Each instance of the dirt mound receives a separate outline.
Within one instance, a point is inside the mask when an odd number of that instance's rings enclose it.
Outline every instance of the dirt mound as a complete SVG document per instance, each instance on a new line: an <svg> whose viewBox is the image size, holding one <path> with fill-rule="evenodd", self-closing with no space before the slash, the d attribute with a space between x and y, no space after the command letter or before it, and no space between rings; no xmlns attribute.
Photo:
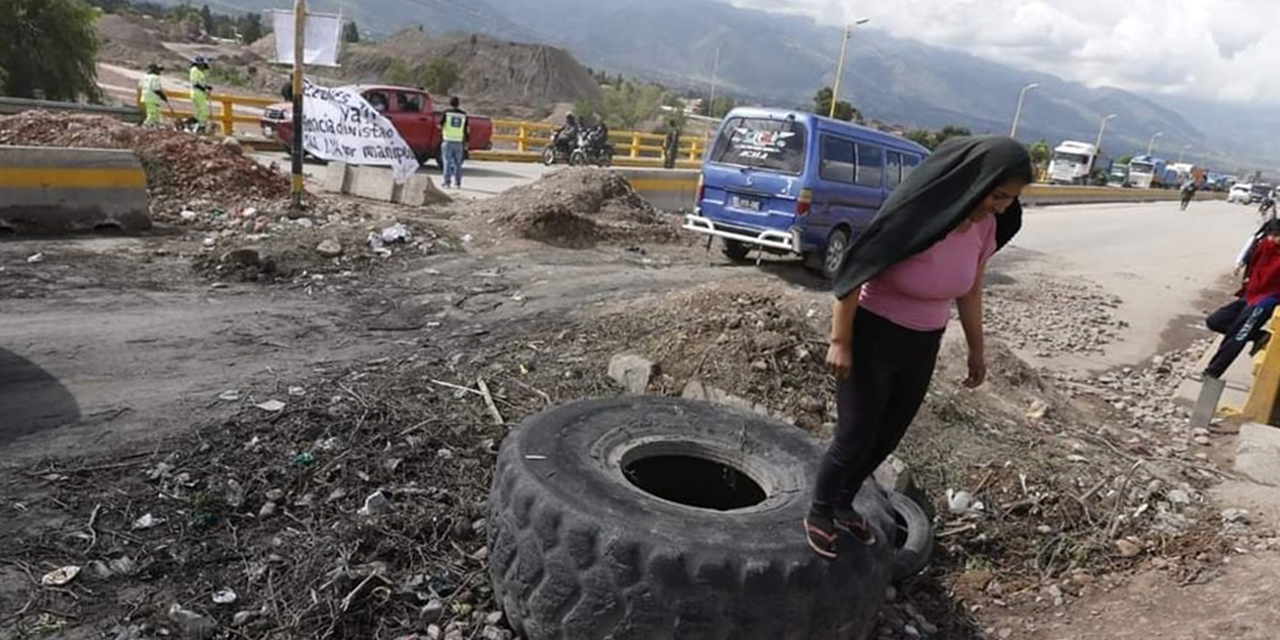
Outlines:
<svg viewBox="0 0 1280 640"><path fill-rule="evenodd" d="M164 129L147 130L106 117L68 114L57 114L36 111L0 118L0 144L89 148L128 149L135 151L146 170L153 217L162 222L170 223L180 221L179 214L188 203L197 199L214 200L236 206L245 201L278 199L288 196L290 189L287 177L213 140Z"/></svg>
<svg viewBox="0 0 1280 640"><path fill-rule="evenodd" d="M164 46L162 42L183 42L189 39L188 25L159 20L146 16L131 16L115 14L102 14L94 25L100 42L99 61L142 67L148 63L157 62L176 69L184 69L188 61ZM199 33L198 28L194 35Z"/></svg>
<svg viewBox="0 0 1280 640"><path fill-rule="evenodd" d="M494 198L467 205L466 214L490 223L498 233L567 247L581 247L607 241L629 242L634 241L670 242L679 239L678 225L674 218L660 213L634 191L625 178L612 171L587 168L568 168L550 174L535 182L511 189Z"/></svg>
<svg viewBox="0 0 1280 640"><path fill-rule="evenodd" d="M395 34L382 43L349 45L343 57L343 78L356 81L378 80L394 61L402 61L418 72L432 59L443 58L453 61L459 67L459 81L452 91L471 97L479 97L492 102L540 105L600 98L600 87L585 67L578 63L568 51L550 46L517 43L480 35L452 34L432 37L416 29L408 29Z"/></svg>

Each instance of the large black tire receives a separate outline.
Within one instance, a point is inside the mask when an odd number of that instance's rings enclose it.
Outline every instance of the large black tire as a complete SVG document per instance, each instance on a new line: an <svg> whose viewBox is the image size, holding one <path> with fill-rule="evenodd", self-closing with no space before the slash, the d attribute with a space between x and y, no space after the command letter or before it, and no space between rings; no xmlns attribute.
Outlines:
<svg viewBox="0 0 1280 640"><path fill-rule="evenodd" d="M925 511L916 502L904 495L896 493L889 493L889 500L896 524L897 534L895 538L896 553L893 560L893 581L899 582L915 576L924 570L932 556L934 537L931 523Z"/></svg>
<svg viewBox="0 0 1280 640"><path fill-rule="evenodd" d="M651 397L583 401L530 417L503 442L493 482L487 528L493 593L514 629L529 640L726 639L794 640L822 638L863 638L871 630L891 576L894 552L887 495L872 482L865 484L855 504L879 532L877 545L866 548L843 536L837 561L822 560L807 545L801 526L809 505L809 482L822 451L801 430L752 414L694 401ZM763 502L729 511L682 505L700 500L744 498L733 489L752 486L762 489ZM723 464L710 475L669 466L674 456ZM656 497L632 483L650 481L650 488L679 502Z"/></svg>
<svg viewBox="0 0 1280 640"><path fill-rule="evenodd" d="M838 227L829 236L826 247L823 252L822 273L827 279L834 281L845 253L849 250L851 235L846 227Z"/></svg>
<svg viewBox="0 0 1280 640"><path fill-rule="evenodd" d="M722 239L722 253L730 260L737 263L746 262L751 250L750 246L742 242L728 239Z"/></svg>

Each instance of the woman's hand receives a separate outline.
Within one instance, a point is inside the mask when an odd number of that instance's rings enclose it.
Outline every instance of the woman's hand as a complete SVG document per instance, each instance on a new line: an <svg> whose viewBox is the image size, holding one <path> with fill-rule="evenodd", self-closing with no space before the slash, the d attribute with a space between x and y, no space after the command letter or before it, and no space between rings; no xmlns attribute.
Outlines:
<svg viewBox="0 0 1280 640"><path fill-rule="evenodd" d="M966 388L974 389L980 386L984 383L987 371L984 352L970 350L968 357L968 376L963 383Z"/></svg>
<svg viewBox="0 0 1280 640"><path fill-rule="evenodd" d="M830 372L838 378L845 378L851 373L853 357L851 345L842 342L832 341L829 347L826 359Z"/></svg>

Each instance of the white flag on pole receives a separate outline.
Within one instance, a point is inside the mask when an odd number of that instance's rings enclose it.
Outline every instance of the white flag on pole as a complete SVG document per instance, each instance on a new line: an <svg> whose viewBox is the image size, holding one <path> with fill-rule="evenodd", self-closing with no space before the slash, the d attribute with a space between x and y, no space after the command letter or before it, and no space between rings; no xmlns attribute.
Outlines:
<svg viewBox="0 0 1280 640"><path fill-rule="evenodd" d="M342 19L340 15L311 13L307 12L306 18L303 62L307 65L337 67L341 41ZM272 16L274 33L276 40L276 63L290 65L294 64L294 37L295 29L293 12L273 11Z"/></svg>

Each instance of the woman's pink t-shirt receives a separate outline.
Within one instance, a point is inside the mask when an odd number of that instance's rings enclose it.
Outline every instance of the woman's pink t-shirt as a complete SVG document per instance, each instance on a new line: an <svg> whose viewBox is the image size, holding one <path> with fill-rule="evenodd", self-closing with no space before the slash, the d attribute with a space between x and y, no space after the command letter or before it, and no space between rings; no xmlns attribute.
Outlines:
<svg viewBox="0 0 1280 640"><path fill-rule="evenodd" d="M995 216L989 216L963 230L956 229L930 248L887 269L863 286L859 305L905 328L920 331L934 331L944 328L949 320L951 301L967 293L972 287L978 275L979 264L996 252Z"/></svg>

